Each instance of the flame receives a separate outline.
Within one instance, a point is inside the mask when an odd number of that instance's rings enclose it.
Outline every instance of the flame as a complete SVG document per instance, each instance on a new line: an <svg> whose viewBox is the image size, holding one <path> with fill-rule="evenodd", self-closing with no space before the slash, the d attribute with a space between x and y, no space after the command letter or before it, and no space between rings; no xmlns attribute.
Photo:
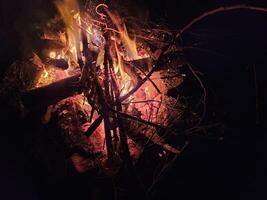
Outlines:
<svg viewBox="0 0 267 200"><path fill-rule="evenodd" d="M116 38L115 34L112 39L113 39L114 43L115 58L113 60L113 65L115 73L120 76L119 86L120 84L120 91L121 95L124 95L128 93L134 86L134 81L131 76L131 74L128 74L125 68L123 60L129 61L134 60L140 59L149 56L141 56L138 54L137 43L135 39L130 38L126 26L122 21L120 17L114 14L107 10L107 12L114 25L115 25L118 31L119 32L115 31L114 32L118 33ZM124 51L120 51L118 47L118 44L122 44L124 48Z"/></svg>
<svg viewBox="0 0 267 200"><path fill-rule="evenodd" d="M124 67L120 53L118 49L118 47L116 41L114 43L114 47L117 60L115 58L114 61L114 65L115 71L116 71L121 75L119 76L123 77L128 75L125 73Z"/></svg>
<svg viewBox="0 0 267 200"><path fill-rule="evenodd" d="M50 53L49 51L49 56L51 59L55 59L56 57L56 52L55 51L51 51Z"/></svg>
<svg viewBox="0 0 267 200"><path fill-rule="evenodd" d="M46 78L50 75L49 74L45 67L44 68L44 78Z"/></svg>
<svg viewBox="0 0 267 200"><path fill-rule="evenodd" d="M137 71L132 70L125 61L130 61L149 57L145 49L138 49L136 39L129 36L126 26L119 17L106 10L110 18L117 29L109 28L105 22L94 20L88 15L87 19L84 13L80 14L77 0L56 0L55 4L66 26L66 33L59 33L56 37L52 34L45 34L44 38L58 40L65 44L66 48L60 51L53 50L49 52L47 56L51 59L68 59L69 63L73 62L79 67L77 63L82 56L81 31L85 31L87 39L89 50L98 53L96 64L103 71L105 53L106 49L104 45L107 44L103 34L106 30L113 33L110 39L111 43L109 50L112 58L114 71L110 71L111 74L119 88L121 97L133 89L140 78L144 77L144 75L139 75ZM164 82L160 78L160 73L155 72L150 78L152 79L146 82L133 94L128 99L123 102L122 108L124 112L130 115L134 115L150 122L160 123L165 124L168 113L166 112L167 108L161 103L164 96L158 93L154 86L155 84L160 87L161 90L166 91ZM63 70L55 68L51 65L45 65L37 55L31 60L34 64L43 69L39 75L36 87L39 87L50 84L56 80L62 79L66 77L70 74L68 70ZM76 95L80 98L70 97L79 104L75 107L81 106L81 110L91 106L84 101L84 95ZM103 121L95 133L94 142L98 136L100 141L104 141L105 135ZM92 123L87 122L79 127L79 131L86 132ZM107 17L99 12L97 8L103 4L99 4L96 8L96 13L101 16L101 20ZM153 139L155 134L151 135L145 132L145 136L149 138L154 142L158 139ZM98 147L102 149L102 143L97 143ZM157 113L165 111L165 114L160 115ZM100 72L100 79L104 80ZM154 85L150 82L154 78ZM97 119L97 116L93 116L93 120ZM81 168L77 168L78 171L82 171ZM158 144L162 143L159 138ZM165 144L166 149L170 148ZM89 113L90 108L87 113Z"/></svg>
<svg viewBox="0 0 267 200"><path fill-rule="evenodd" d="M118 72L119 76L120 74L121 79L120 83L121 95L124 95L131 90L134 86L134 81L131 77L131 74L128 74L125 68L123 60L129 61L136 60L144 58L149 57L146 53L143 52L143 54L139 56L137 45L135 38L133 39L129 36L125 23L123 23L121 18L117 15L114 14L107 10L106 10L111 20L116 27L118 31L113 31L117 33L118 33L116 38L114 35L114 46L116 58L114 63L113 64L114 69L115 73ZM124 52L120 52L120 51L117 45L121 43L124 48Z"/></svg>
<svg viewBox="0 0 267 200"><path fill-rule="evenodd" d="M107 31L108 29L113 30L113 50L113 65L114 71L118 79L121 95L124 95L131 90L135 86L134 81L129 73L125 68L123 60L127 60L128 61L140 59L149 56L145 55L139 55L135 38L131 38L128 33L126 26L122 21L122 20L119 16L112 13L107 10L106 11L111 20L117 29L117 30L112 29L107 27L106 23L94 19L87 13L83 14L82 19L79 10L79 6L77 0L57 0L55 4L66 26L67 32L67 36L69 56L70 61L78 62L78 56L80 56L82 51L81 36L81 31L85 31L87 36L88 44L91 51L97 50L98 54L97 63L98 67L103 65L103 56L105 52L103 52L103 45L105 40L102 30ZM49 58L58 58L58 53L53 51L49 53ZM122 51L119 46L124 46ZM102 25L105 29L100 29Z"/></svg>
<svg viewBox="0 0 267 200"><path fill-rule="evenodd" d="M133 82L131 78L125 71L125 67L123 61L122 56L118 48L117 44L116 39L113 38L113 48L111 48L114 52L113 61L113 65L114 73L116 74L119 85L120 93L122 95L124 95L134 87L134 86Z"/></svg>
<svg viewBox="0 0 267 200"><path fill-rule="evenodd" d="M107 11L107 12L115 26L116 26L119 32L119 38L123 44L126 50L127 56L127 60L134 60L141 59L142 57L138 55L136 40L135 39L131 39L128 33L126 26L122 21L120 17L111 13L112 12Z"/></svg>
<svg viewBox="0 0 267 200"><path fill-rule="evenodd" d="M77 56L81 48L80 39L80 35L79 26L81 23L79 8L78 2L75 0L63 0L59 1L59 0L55 2L55 4L62 18L63 19L67 29L67 33L69 49L71 57L70 59L76 62L77 62L78 58Z"/></svg>

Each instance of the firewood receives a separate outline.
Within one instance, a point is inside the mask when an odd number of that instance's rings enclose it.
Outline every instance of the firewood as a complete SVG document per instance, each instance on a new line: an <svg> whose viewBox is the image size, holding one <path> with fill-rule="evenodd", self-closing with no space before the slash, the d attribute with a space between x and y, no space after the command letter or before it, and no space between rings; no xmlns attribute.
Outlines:
<svg viewBox="0 0 267 200"><path fill-rule="evenodd" d="M24 106L31 108L32 107L40 107L44 106L45 107L56 103L61 100L65 98L73 95L78 92L79 83L79 79L80 75L78 74L58 81L49 85L43 87L37 88L30 90L26 90L21 93L22 103L23 101Z"/></svg>
<svg viewBox="0 0 267 200"><path fill-rule="evenodd" d="M151 69L152 65L152 61L150 57L146 58L144 58L136 60L135 60L130 61L126 62L133 66L137 66L143 70L145 71L149 71Z"/></svg>

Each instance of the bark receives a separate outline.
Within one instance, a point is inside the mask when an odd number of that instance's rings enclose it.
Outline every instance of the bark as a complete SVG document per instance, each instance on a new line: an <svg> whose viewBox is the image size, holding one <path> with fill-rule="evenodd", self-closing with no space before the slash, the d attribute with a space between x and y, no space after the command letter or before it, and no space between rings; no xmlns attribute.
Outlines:
<svg viewBox="0 0 267 200"><path fill-rule="evenodd" d="M64 99L77 93L78 93L79 85L79 79L80 75L74 75L46 86L30 90L23 91L21 94L22 101L24 105L25 106L29 108L36 107L45 107L56 103L63 99Z"/></svg>

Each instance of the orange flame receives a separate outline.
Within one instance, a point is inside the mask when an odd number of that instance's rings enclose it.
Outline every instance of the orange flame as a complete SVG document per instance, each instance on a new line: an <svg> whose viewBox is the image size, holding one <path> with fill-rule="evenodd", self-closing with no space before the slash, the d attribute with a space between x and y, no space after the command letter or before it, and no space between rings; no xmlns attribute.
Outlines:
<svg viewBox="0 0 267 200"><path fill-rule="evenodd" d="M49 74L45 67L44 68L44 78L46 78L50 75Z"/></svg>
<svg viewBox="0 0 267 200"><path fill-rule="evenodd" d="M142 57L138 55L137 47L135 39L131 39L128 33L126 26L119 17L115 15L108 11L107 11L112 21L115 25L117 28L119 32L120 39L124 46L125 47L128 59L126 60L134 60L142 58Z"/></svg>
<svg viewBox="0 0 267 200"><path fill-rule="evenodd" d="M127 61L136 60L143 58L148 57L148 55L145 55L141 56L138 54L137 43L135 39L130 38L125 24L123 23L121 18L107 10L107 12L114 25L115 25L118 30L118 33L117 31L113 31L113 32L119 34L117 35L119 36L114 39L114 43L116 58L117 62L113 63L115 74L117 71L121 78L121 95L124 95L131 90L134 86L134 82L130 74L129 75L125 69L125 67L123 61L123 59ZM120 52L118 48L118 43L122 43L123 46L125 50L124 52Z"/></svg>
<svg viewBox="0 0 267 200"><path fill-rule="evenodd" d="M123 61L122 56L118 48L116 40L114 40L113 45L114 54L115 54L113 58L113 65L114 71L117 77L119 85L119 87L121 95L124 95L134 87L134 86L133 82L131 78L125 71L125 67Z"/></svg>
<svg viewBox="0 0 267 200"><path fill-rule="evenodd" d="M80 18L78 2L75 0L65 0L59 1L59 0L55 2L56 6L63 19L67 29L68 43L71 57L70 59L76 62L78 61L77 54L79 50L80 52L81 46L80 41L80 36L79 25L81 24L81 20Z"/></svg>

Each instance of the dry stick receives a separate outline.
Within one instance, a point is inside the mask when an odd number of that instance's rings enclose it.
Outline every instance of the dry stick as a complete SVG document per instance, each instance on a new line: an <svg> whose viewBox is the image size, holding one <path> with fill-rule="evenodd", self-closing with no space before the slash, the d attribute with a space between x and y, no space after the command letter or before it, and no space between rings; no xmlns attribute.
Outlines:
<svg viewBox="0 0 267 200"><path fill-rule="evenodd" d="M112 126L114 141L114 147L115 151L117 150L119 138L118 135L117 126L118 128L118 122L115 115L114 114L113 112L112 117L113 121L112 122ZM115 108L114 102L116 102L116 94L115 89L116 91L113 81L113 76L112 69L113 68L109 67L109 72L111 80L110 87L111 91L109 92L111 92L111 96L112 104L111 106Z"/></svg>
<svg viewBox="0 0 267 200"><path fill-rule="evenodd" d="M118 126L120 134L120 141L122 146L123 154L124 158L126 162L126 164L129 170L132 172L134 171L133 168L132 161L130 155L127 139L126 132L125 134L124 126L122 122L121 116L117 113L115 113L117 116ZM119 94L120 94L118 86L115 79L115 76L111 76L115 92L116 104L116 108L118 112L122 112L122 106L119 100Z"/></svg>
<svg viewBox="0 0 267 200"><path fill-rule="evenodd" d="M182 148L180 150L180 154L176 154L173 158L174 159L172 159L162 167L162 169L159 173L157 177L155 177L155 179L153 181L152 185L148 188L147 192L148 194L152 191L155 186L163 177L167 172L167 170L171 170L170 169L178 157L185 149L188 145L189 143L190 142L186 141Z"/></svg>
<svg viewBox="0 0 267 200"><path fill-rule="evenodd" d="M114 102L116 102L116 95L117 89L116 87L117 85L113 83L113 75L115 76L112 71L112 67L109 66L112 62L112 60L109 49L107 48L105 50L105 58L108 62L109 65L108 70L108 74L110 82L110 104L112 107L113 109L116 106ZM113 136L114 140L114 146L116 152L118 146L118 144L117 146L119 140L117 128L118 126L118 120L114 114L113 113L112 118L113 118L112 123ZM110 44L110 40L107 40L109 44ZM108 34L107 32L106 34ZM105 46L107 47L109 46Z"/></svg>
<svg viewBox="0 0 267 200"><path fill-rule="evenodd" d="M89 121L91 124L93 117L93 116L95 112L95 105L91 105L92 108L91 109Z"/></svg>
<svg viewBox="0 0 267 200"><path fill-rule="evenodd" d="M106 99L109 103L111 100L109 92L109 58L107 53L109 50L109 43L107 39L109 38L108 34L107 33L105 38L106 40L105 52L106 52L104 56L104 67L105 78L104 82L105 92L105 98L104 100L104 96L102 100L103 101L102 112L104 120L105 134L106 143L108 156L108 159L111 165L113 158L113 148L111 132L111 126L109 116L109 111L107 107L107 105L105 100Z"/></svg>
<svg viewBox="0 0 267 200"><path fill-rule="evenodd" d="M164 47L156 63L149 73L140 81L137 84L134 88L125 95L121 97L120 98L120 102L122 102L127 99L137 91L150 77L154 72L155 70L159 68L159 65L163 58L164 53L168 50L171 45L168 45Z"/></svg>
<svg viewBox="0 0 267 200"><path fill-rule="evenodd" d="M126 161L126 165L129 170L135 175L132 163L128 145L126 133L125 134L124 128L121 117L118 114L117 117L117 121L120 134L120 140L122 147L124 159ZM111 85L113 82L113 84L115 91L115 95L116 101L113 102L112 103L116 102L115 103L115 107L116 105L117 110L122 111L122 108L121 101L119 101L119 89L117 83L116 85L116 80L114 75L113 77L111 72ZM106 43L104 61L105 62L111 61L109 62L112 63L112 59L110 54L109 52L109 48L110 42L108 32L104 34L106 34ZM100 6L103 6L106 13L108 14L108 6L107 6L104 4L99 4L97 8ZM104 15L105 17L108 15ZM107 26L106 29L107 30L108 30ZM110 30L112 30L113 29L109 29Z"/></svg>
<svg viewBox="0 0 267 200"><path fill-rule="evenodd" d="M183 75L179 74L175 75L169 76L163 76L158 79L169 79L179 77L183 77ZM154 80L155 80L155 79L154 78Z"/></svg>
<svg viewBox="0 0 267 200"><path fill-rule="evenodd" d="M164 132L163 136L160 137L164 138L166 135L167 137L168 132L170 132L175 135L177 135L176 132L176 130L170 128L171 126L171 124L170 124L166 127L162 127L165 128L161 130L164 130L165 134ZM167 121L169 121L170 116L166 118L163 122L163 124ZM178 101L179 96L178 98L177 96L176 103L175 102L174 107L177 105ZM151 139L154 135L155 133L156 135L156 131L152 134ZM149 139L145 145L145 147L148 143L150 139ZM143 150L145 148L144 146ZM162 101L161 102L162 104Z"/></svg>
<svg viewBox="0 0 267 200"><path fill-rule="evenodd" d="M73 95L77 93L79 86L78 82L80 78L80 74L78 74L58 81L49 85L42 87L29 90L22 91L22 95L21 93L23 103L25 106L30 107L48 106L56 103L61 100ZM47 94L48 94L53 98L47 98Z"/></svg>
<svg viewBox="0 0 267 200"><path fill-rule="evenodd" d="M144 73L144 69L143 71L138 65L137 65L133 67L137 67L139 71L141 71L142 74L146 77L148 78L146 79L148 79L157 91L159 93L161 93L159 89L152 79L149 77L147 77L147 76L145 72ZM131 64L132 66L134 65L132 64Z"/></svg>
<svg viewBox="0 0 267 200"><path fill-rule="evenodd" d="M241 9L254 10L256 11L267 12L267 10L266 8L254 7L243 5L235 5L237 6L223 7L219 8L205 13L197 18L191 21L189 24L179 31L179 32L176 36L176 38L180 37L182 33L186 31L188 29L194 24L204 18L210 15L212 15L219 12L234 10ZM149 77L150 77L154 70L154 67L149 74L141 81L139 82L135 88L131 90L128 94L122 97L121 96L121 101L125 100L126 99L139 89ZM191 71L196 78L199 82L202 88L203 88L204 94L203 98L204 102L202 103L205 103L206 99L206 90L201 80L196 73L188 63L188 66ZM150 187L150 191L153 188L154 184ZM175 156L172 163L176 160L176 158ZM204 111L203 114L205 114Z"/></svg>
<svg viewBox="0 0 267 200"><path fill-rule="evenodd" d="M263 12L267 12L267 8L259 7L244 5L233 5L235 6L221 7L218 8L204 13L198 17L194 19L179 31L176 35L176 39L180 38L182 34L196 23L205 18L211 15L222 12L237 10L243 9L244 10L249 10ZM202 121L206 111L206 107L205 103L206 99L206 90L201 80L196 73L188 63L188 66L191 71L198 81L203 89L204 93L203 100L204 106L204 110L202 116L202 117L199 123ZM258 109L257 107L256 109Z"/></svg>
<svg viewBox="0 0 267 200"><path fill-rule="evenodd" d="M195 135L193 134L203 132L211 128L218 127L223 127L223 124L219 123L214 123L216 124L205 125L192 127L192 128L187 129L182 132L178 134L177 135L177 136L182 135L188 135L186 136Z"/></svg>
<svg viewBox="0 0 267 200"><path fill-rule="evenodd" d="M233 5L235 6L221 7L218 8L204 13L198 17L194 19L178 32L176 36L176 39L182 35L180 34L182 34L187 30L193 25L197 22L207 17L208 16L218 13L223 12L235 10L240 10L240 9L256 11L263 12L267 12L267 8L259 7L244 5Z"/></svg>
<svg viewBox="0 0 267 200"><path fill-rule="evenodd" d="M112 112L117 113L117 114L122 116L124 118L136 121L143 124L154 127L155 128L162 130L166 130L170 131L174 133L177 132L173 129L168 128L170 127L165 127L155 123L141 119L127 114L119 111L117 110L115 110L110 107L109 106L109 110ZM175 135L177 135L176 133Z"/></svg>
<svg viewBox="0 0 267 200"><path fill-rule="evenodd" d="M100 125L103 119L102 115L101 117L100 115L91 125L87 131L86 131L85 135L88 137L94 133L95 131Z"/></svg>
<svg viewBox="0 0 267 200"><path fill-rule="evenodd" d="M86 73L90 71L92 73L94 81L95 89L97 97L96 97L98 101L100 107L99 110L100 115L102 116L104 120L105 138L107 149L108 160L109 164L111 164L113 159L113 148L111 134L111 128L109 118L109 111L106 105L106 103L103 92L95 71L95 60L96 55L92 52L90 50L89 51L87 38L85 32L82 36L83 48L83 54L86 59L86 60L83 67L83 75L88 75L84 73ZM106 78L106 82L104 82L105 86L105 92L108 91L108 87L107 82L108 84L108 78L106 73L105 72ZM107 63L107 59L105 59L104 62L106 68L108 69ZM90 98L89 94L87 94L87 98L90 103ZM82 83L82 84L86 85L86 82Z"/></svg>
<svg viewBox="0 0 267 200"><path fill-rule="evenodd" d="M109 107L110 111L111 111L120 115L125 118L130 119L144 124L157 128L162 129L166 128L158 124L151 122L135 117L119 111L117 110L115 110Z"/></svg>
<svg viewBox="0 0 267 200"><path fill-rule="evenodd" d="M102 92L102 88L101 88L100 84L96 78L95 84L96 84L100 103L101 105L100 113L103 117L104 121L105 137L106 144L107 148L108 160L110 164L112 163L113 159L113 147L111 133L111 126L109 118L109 111L105 100L104 95Z"/></svg>
<svg viewBox="0 0 267 200"><path fill-rule="evenodd" d="M120 140L123 152L122 153L123 159L125 162L127 168L133 177L136 184L139 188L144 193L143 195L145 196L145 192L143 191L141 182L134 168L130 154L129 148L127 140L127 137L125 129L122 118L121 117L118 113L114 113L117 115L118 125L120 136ZM115 76L110 75L114 86L116 102L116 108L120 113L122 110L122 105L120 101L119 100L119 96L120 94L118 86L116 82Z"/></svg>
<svg viewBox="0 0 267 200"><path fill-rule="evenodd" d="M201 79L200 78L189 63L187 63L187 65L190 70L195 77L199 83L201 87L203 90L203 110L202 115L199 122L197 123L200 124L205 116L206 112L206 98L207 94L206 89Z"/></svg>
<svg viewBox="0 0 267 200"><path fill-rule="evenodd" d="M136 38L140 38L145 40L148 41L162 45L166 45L168 43L164 42L163 42L159 40L154 39L140 35L135 35Z"/></svg>
<svg viewBox="0 0 267 200"><path fill-rule="evenodd" d="M115 113L117 116L117 122L119 130L121 147L122 147L123 159L125 162L128 169L132 174L135 178L137 177L135 172L133 166L132 162L128 145L127 138L123 123L122 122L121 116L116 113ZM110 75L111 80L111 84L113 87L115 95L116 100L111 103L115 102L116 109L121 112L122 110L122 106L120 101L119 100L119 90L118 86L116 82L116 78L113 74L111 69L109 70L111 77ZM112 61L111 55L110 55L109 51L108 46L107 47L105 50L105 59L111 63ZM108 45L109 45L110 43L110 41L106 40Z"/></svg>
<svg viewBox="0 0 267 200"><path fill-rule="evenodd" d="M162 103L160 101L156 100L144 100L142 101L132 101L128 103L122 103L123 105L134 104L144 103L153 102Z"/></svg>
<svg viewBox="0 0 267 200"><path fill-rule="evenodd" d="M145 78L138 82L136 86L130 91L125 95L121 97L120 97L119 101L120 99L120 102L122 102L127 99L137 91L148 79L152 74L154 72L155 68L155 66L147 75Z"/></svg>

